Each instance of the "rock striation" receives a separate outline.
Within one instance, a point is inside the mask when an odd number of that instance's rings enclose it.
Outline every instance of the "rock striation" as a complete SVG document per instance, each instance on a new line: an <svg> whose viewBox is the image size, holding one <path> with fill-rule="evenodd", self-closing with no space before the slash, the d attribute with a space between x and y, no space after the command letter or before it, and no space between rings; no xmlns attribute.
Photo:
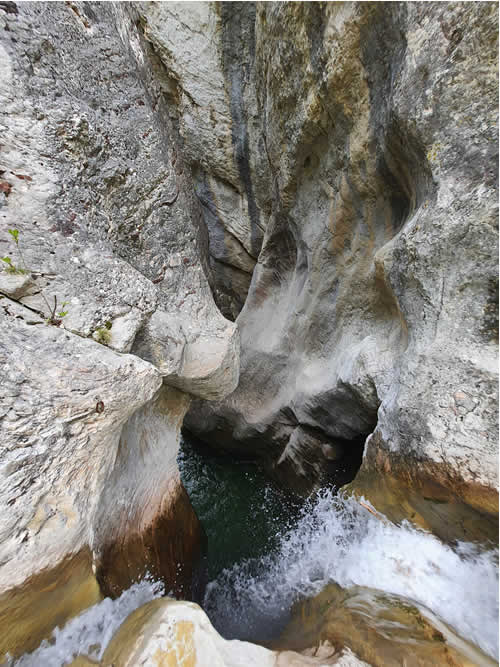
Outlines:
<svg viewBox="0 0 500 667"><path fill-rule="evenodd" d="M144 32L165 66L169 82L168 95L174 110L175 122L183 142L183 155L192 172L197 196L201 204L204 223L208 233L208 259L214 278L213 285L216 302L227 317L234 320L243 306L260 249L267 219L258 202L253 174L263 166L255 159L253 126L259 123L259 111L255 98L254 59L256 3L188 3L177 2L161 3L141 2L136 4L144 26Z"/></svg>
<svg viewBox="0 0 500 667"><path fill-rule="evenodd" d="M478 517L489 517L494 532L498 510L497 427L497 138L497 7L492 4L420 3L263 3L256 6L253 43L242 71L249 72L243 101L253 99L246 107L251 187L265 232L246 303L237 319L241 337L240 385L228 398L213 403L195 402L185 424L199 437L222 448L256 453L264 458L275 476L305 493L326 480L340 485L350 480L364 457L354 486L390 514L398 511L393 489L402 488L400 495L428 499L417 508L412 500L405 513L439 534L474 537ZM227 76L223 85L234 107L234 88ZM449 530L444 528L446 509L456 510ZM214 46L227 56L223 32ZM182 65L171 42L170 59ZM246 19L234 12L242 31Z"/></svg>

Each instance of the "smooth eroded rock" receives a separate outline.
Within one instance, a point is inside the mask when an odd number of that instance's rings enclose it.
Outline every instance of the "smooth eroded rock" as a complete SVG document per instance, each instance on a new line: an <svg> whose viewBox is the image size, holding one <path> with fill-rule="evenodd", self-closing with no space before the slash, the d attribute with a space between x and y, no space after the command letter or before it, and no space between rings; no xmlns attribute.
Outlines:
<svg viewBox="0 0 500 667"><path fill-rule="evenodd" d="M93 521L93 541L96 575L104 594L115 597L135 582L146 576L163 582L166 592L171 592L182 598L200 600L205 583L203 561L206 545L206 538L180 479L176 461L182 421L189 404L189 398L186 394L165 386L153 399L131 417L122 430L114 464L105 481Z"/></svg>
<svg viewBox="0 0 500 667"><path fill-rule="evenodd" d="M254 644L235 640L229 641L222 638L211 625L205 613L195 604L162 599L150 602L133 612L122 625L105 651L101 663L102 667L131 667L139 664L147 666L161 665L175 667L182 664L192 667L207 667L214 664L223 667L305 667L309 665L337 665L341 667L362 667L367 664L359 660L348 650L336 652L332 645L324 645L301 654L291 651L276 652Z"/></svg>
<svg viewBox="0 0 500 667"><path fill-rule="evenodd" d="M29 577L20 585L5 592L0 595L0 659L8 653L15 657L35 649L43 639L49 638L55 626L62 627L68 620L100 600L102 596L92 568L92 554L88 548L84 548L81 552L70 556Z"/></svg>
<svg viewBox="0 0 500 667"><path fill-rule="evenodd" d="M346 589L331 583L320 594L296 604L292 612L292 619L278 641L274 642L276 647L285 646L299 650L316 642L320 639L338 646L347 646L358 656L374 667L398 667L403 664L412 667L424 667L431 664L450 665L457 667L472 667L476 665L495 665L494 661L475 646L458 637L452 630L433 615L429 610L421 609L411 601L373 589L356 586Z"/></svg>
<svg viewBox="0 0 500 667"><path fill-rule="evenodd" d="M267 219L265 234L246 302L237 320L242 342L239 387L226 399L213 403L193 402L185 426L209 444L262 456L275 475L287 485L308 490L325 483L340 485L347 481L321 452L339 443L360 462L364 441L369 435L358 490L363 493L363 480L395 475L403 487L410 477L421 490L434 479L450 505L464 503L485 514L497 514L498 475L497 370L497 219L498 91L497 68L498 9L491 4L415 3L264 3L256 6L254 51L247 55L248 81L260 114L249 135L252 152L250 176ZM468 537L458 521L453 522L455 537ZM261 179L264 162L272 178ZM317 455L311 445L310 432L315 434Z"/></svg>

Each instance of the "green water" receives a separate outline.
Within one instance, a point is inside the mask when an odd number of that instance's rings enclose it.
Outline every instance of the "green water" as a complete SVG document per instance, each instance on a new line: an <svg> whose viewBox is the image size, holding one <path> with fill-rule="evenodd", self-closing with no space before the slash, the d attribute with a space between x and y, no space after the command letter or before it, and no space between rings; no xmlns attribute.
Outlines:
<svg viewBox="0 0 500 667"><path fill-rule="evenodd" d="M205 445L184 434L182 439L178 460L182 481L189 495L192 504L207 534L208 540L208 576L211 581L224 569L245 559L254 558L273 551L284 529L293 525L301 503L297 498L276 487L267 477L261 466L255 462L233 459L226 454L222 457L216 454Z"/></svg>
<svg viewBox="0 0 500 667"><path fill-rule="evenodd" d="M184 439L179 457L181 476L196 511L207 533L209 580L203 601L203 607L217 631L225 638L264 643L278 639L292 618L294 605L319 595L328 585L335 584L343 597L354 586L376 591L376 595L388 595L398 603L415 605L437 629L439 650L443 649L442 624L449 626L458 637L474 644L493 658L498 658L498 550L482 551L473 544L459 543L453 547L405 522L397 525L372 514L354 498L337 494L333 488L322 488L306 501L297 501L273 485L258 464L216 456L206 447ZM304 645L313 646L324 629L339 625L340 607L326 591L308 627L301 611L291 632L294 639L309 628L315 630ZM398 626L399 620L379 615L377 610L360 608L369 625L368 647L387 634L379 619L391 623L397 637L388 639L406 645L403 661L413 659L419 635ZM358 622L354 617L344 628L338 640L349 646L359 634ZM432 655L419 664L439 664ZM492 664L489 659L466 664ZM463 649L453 638L449 645ZM352 611L346 596L347 615Z"/></svg>

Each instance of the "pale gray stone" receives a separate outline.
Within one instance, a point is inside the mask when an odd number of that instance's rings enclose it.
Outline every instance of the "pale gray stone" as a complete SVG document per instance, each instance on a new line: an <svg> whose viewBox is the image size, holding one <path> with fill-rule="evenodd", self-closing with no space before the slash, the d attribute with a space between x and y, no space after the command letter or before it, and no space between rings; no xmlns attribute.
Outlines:
<svg viewBox="0 0 500 667"><path fill-rule="evenodd" d="M139 309L133 309L124 315L117 317L111 321L111 328L109 329L111 338L109 346L120 352L130 352L137 333L144 319L143 315Z"/></svg>
<svg viewBox="0 0 500 667"><path fill-rule="evenodd" d="M144 22L145 37L151 41L165 66L167 74L165 90L182 137L184 158L192 167L208 233L210 262L214 276L215 297L223 313L233 318L241 311L251 280L240 274L252 272L262 243L265 218L257 204L257 196L251 176L251 125L258 112L255 103L255 85L251 83L252 78L250 53L254 50L255 34L255 4L170 2L164 3L138 2L136 6Z"/></svg>
<svg viewBox="0 0 500 667"><path fill-rule="evenodd" d="M95 564L105 548L116 556L123 541L151 528L144 520L160 521L183 491L175 461L182 422L192 391L199 397L221 397L234 389L238 376L239 341L235 325L222 317L213 299L201 207L182 153L182 141L163 94L166 70L146 39L132 4L36 3L0 4L0 122L2 129L0 164L0 255L27 269L25 276L0 275L0 299L0 357L2 376L0 419L1 468L0 473L0 592L10 591L40 572L49 572L77 554L90 555L98 575L111 563ZM173 389L165 372L153 364L170 354L169 338L179 327L186 335L176 352L179 362L171 371ZM154 339L155 358L139 359L136 340L152 333L155 320L173 322ZM155 493L147 486L154 474L159 481ZM8 229L20 231L17 246ZM4 636L0 642L0 654L9 641ZM126 506L127 521L118 508Z"/></svg>
<svg viewBox="0 0 500 667"><path fill-rule="evenodd" d="M0 274L0 293L5 295L14 299L18 299L25 295L33 284L30 274L13 274L3 270Z"/></svg>
<svg viewBox="0 0 500 667"><path fill-rule="evenodd" d="M191 430L209 443L260 454L278 477L302 483L309 478L311 447L299 444L297 427L316 430L319 443L342 441L344 448L360 448L370 433L362 469L379 475L399 464L411 477L422 464L454 495L469 503L478 488L477 505L493 512L498 488L497 371L497 89L496 50L498 9L489 3L326 3L257 3L253 52L242 56L260 121L250 123L250 175L266 228L247 300L237 320L241 336L241 369L239 386L227 399L213 404L194 402L185 422ZM314 458L316 471L324 457Z"/></svg>
<svg viewBox="0 0 500 667"><path fill-rule="evenodd" d="M132 355L119 355L95 342L42 323L32 325L32 312L6 298L0 301L0 359L3 371L1 389L1 430L0 503L2 520L0 524L0 592L19 585L34 572L53 567L68 555L77 552L90 542L93 529L92 520L106 478L113 466L122 427L133 413L153 396L162 384L160 374L152 365Z"/></svg>

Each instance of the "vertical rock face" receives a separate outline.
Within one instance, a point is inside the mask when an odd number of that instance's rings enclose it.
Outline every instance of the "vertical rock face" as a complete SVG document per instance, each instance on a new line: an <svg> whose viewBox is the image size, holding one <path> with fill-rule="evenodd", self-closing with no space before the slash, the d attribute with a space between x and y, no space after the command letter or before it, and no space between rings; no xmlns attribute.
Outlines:
<svg viewBox="0 0 500 667"><path fill-rule="evenodd" d="M234 319L241 310L250 284L251 276L262 242L265 219L254 184L254 169L262 170L262 165L253 163L255 155L252 151L252 128L258 121L258 110L254 100L255 88L253 66L255 43L255 3L150 3L135 3L142 19L146 37L150 40L168 72L168 97L175 107L175 121L183 141L184 158L191 168L209 239L209 260L214 276L214 292L217 303L225 315Z"/></svg>
<svg viewBox="0 0 500 667"><path fill-rule="evenodd" d="M184 415L189 405L189 395L164 386L153 400L134 413L123 427L113 468L105 481L92 523L96 575L104 594L116 595L128 587L131 581L137 581L147 575L153 579L165 581L176 594L184 598L200 598L201 562L206 539L180 480L176 459L178 447L178 436Z"/></svg>
<svg viewBox="0 0 500 667"><path fill-rule="evenodd" d="M311 488L326 476L344 483L338 472L347 460L359 459L368 434L358 489L374 492L381 479L392 479L432 501L461 503L488 513L497 512L496 341L497 248L497 8L493 4L353 3L265 3L256 5L255 44L247 63L257 114L251 104L246 115L255 119L250 130L250 178L266 229L247 300L238 320L242 345L240 384L230 398L211 404L196 402L186 420L196 435L227 448L252 449L266 458L277 476L302 489ZM437 528L432 505L419 510L427 527ZM331 451L345 453L332 469ZM458 518L452 532L464 534Z"/></svg>
<svg viewBox="0 0 500 667"><path fill-rule="evenodd" d="M15 652L19 648L35 648L40 639L56 625L98 599L97 585L92 586L92 517L108 472L113 466L123 425L140 406L152 398L161 385L161 377L153 366L131 355L119 355L99 344L45 324L25 307L4 298L0 302L0 357L2 361L0 502L2 507L0 527L0 611L1 627L0 653ZM59 588L59 603L53 603L46 595L55 587ZM137 475L147 474L147 464L141 469L138 462ZM76 580L88 592L83 596L75 585ZM113 527L110 521L104 520L109 531Z"/></svg>
<svg viewBox="0 0 500 667"><path fill-rule="evenodd" d="M175 462L181 425L191 395L219 399L235 388L238 378L239 341L235 325L222 317L212 297L202 213L182 150L167 94L169 79L161 62L151 50L132 6L79 2L44 4L0 3L0 110L2 130L0 157L0 255L10 261L10 271L0 271L0 361L2 369L0 420L0 653L32 649L52 628L97 599L101 592L116 594L147 571L187 597L196 595L196 564L205 538L182 487ZM59 591L57 605L50 597L50 589ZM12 623L13 609L20 620ZM18 230L17 242L9 230Z"/></svg>

